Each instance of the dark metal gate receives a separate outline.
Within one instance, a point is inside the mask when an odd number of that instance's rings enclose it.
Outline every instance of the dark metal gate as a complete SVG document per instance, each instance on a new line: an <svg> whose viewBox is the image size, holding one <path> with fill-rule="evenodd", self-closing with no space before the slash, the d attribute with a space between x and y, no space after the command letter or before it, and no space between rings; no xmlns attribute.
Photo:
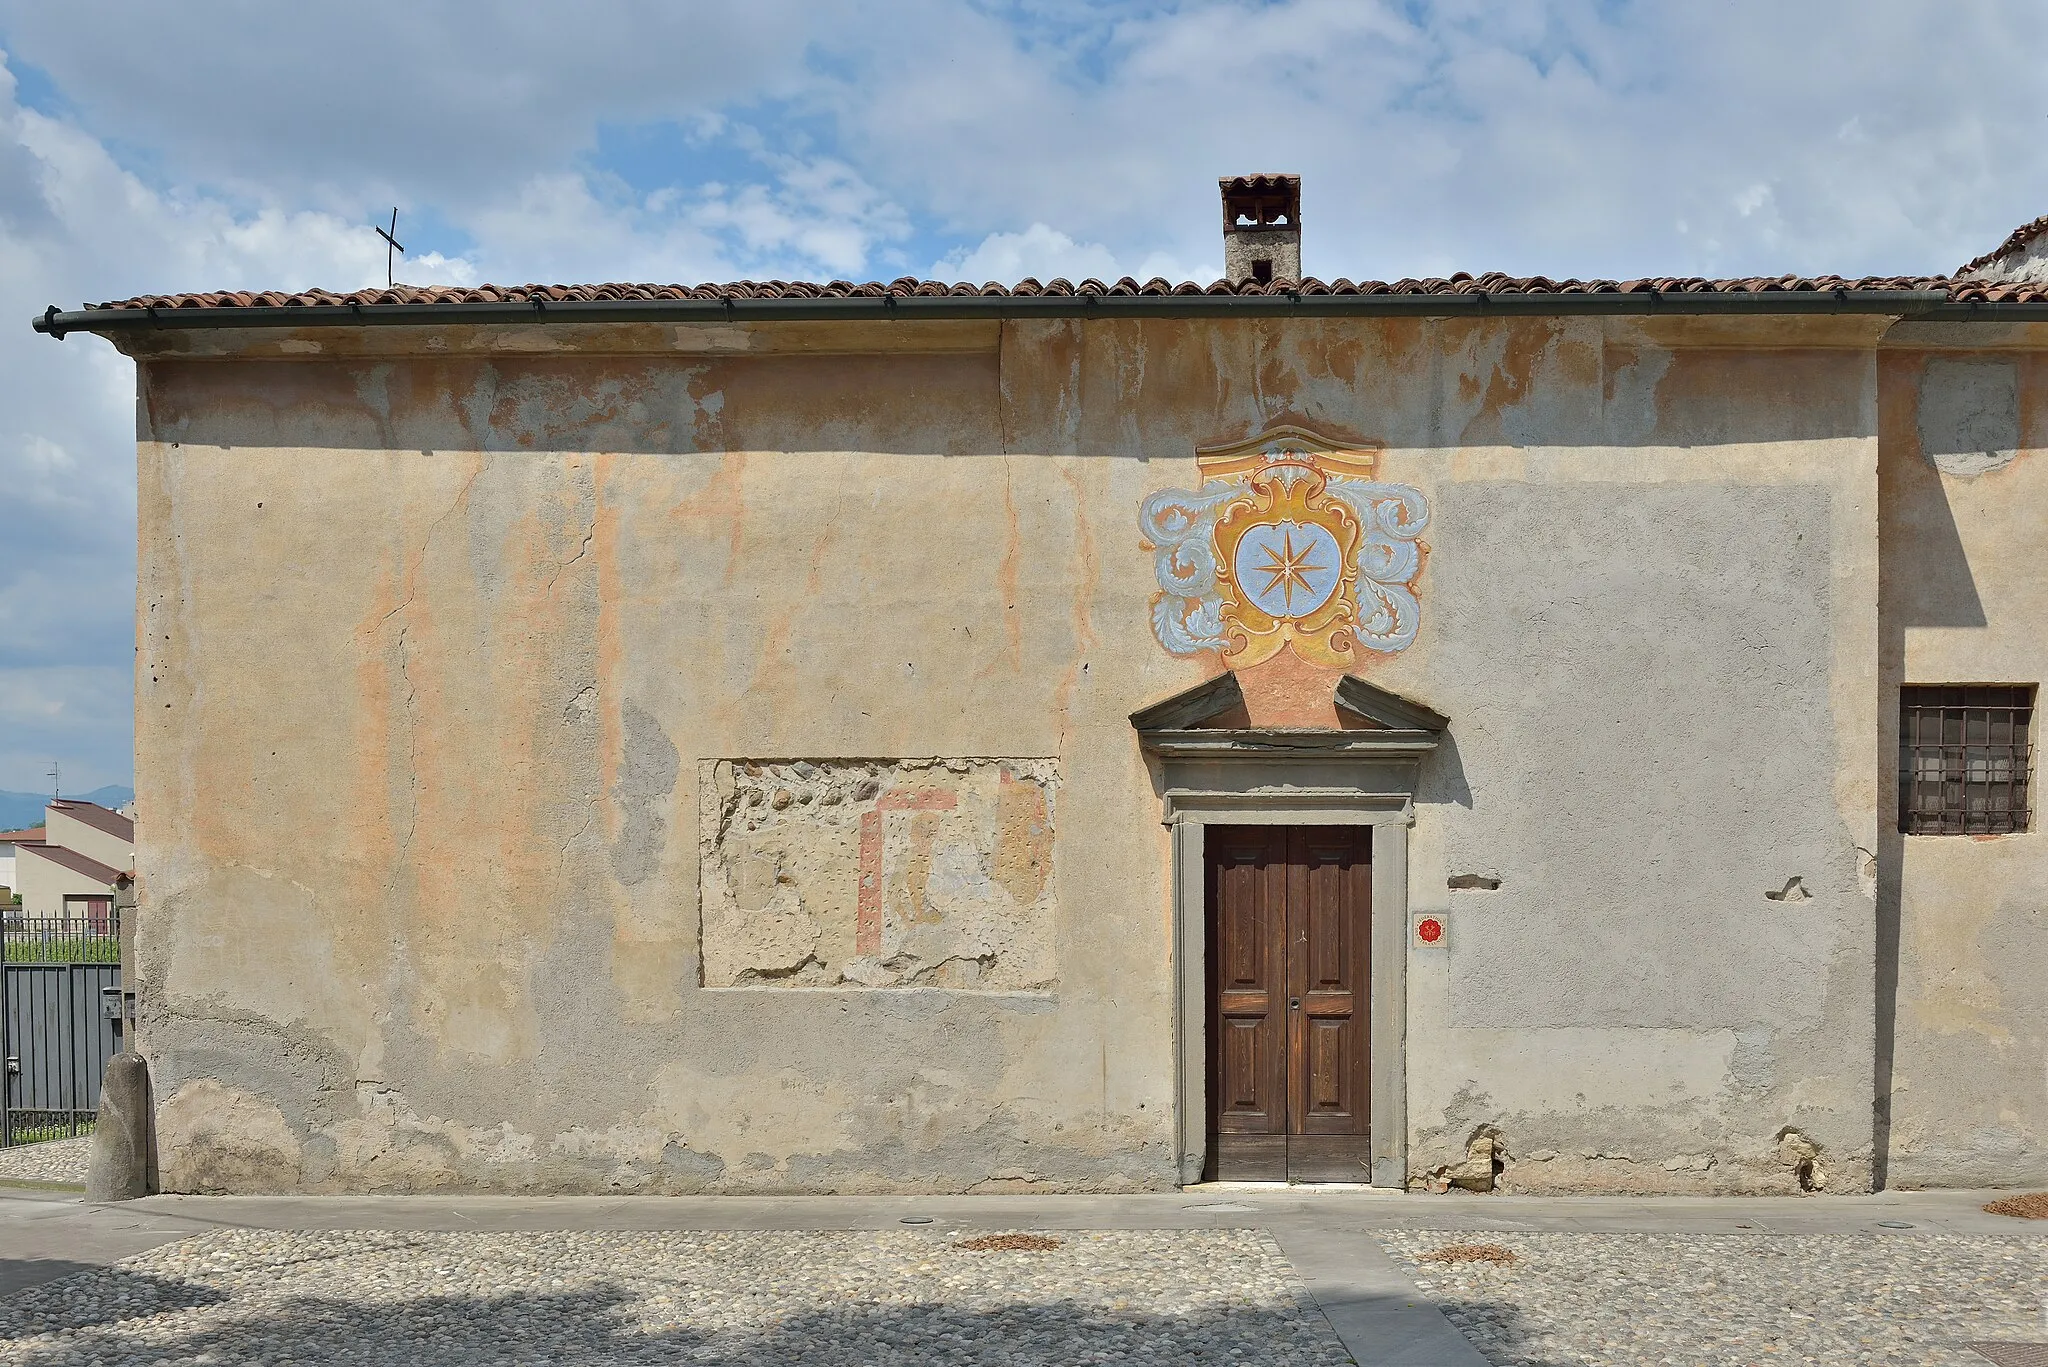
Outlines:
<svg viewBox="0 0 2048 1367"><path fill-rule="evenodd" d="M0 1056L4 1056L4 1086L0 1086L0 1147L89 1132L96 1114L106 1061L120 1049L123 1011L117 929L108 919L21 920L9 917L0 935Z"/></svg>

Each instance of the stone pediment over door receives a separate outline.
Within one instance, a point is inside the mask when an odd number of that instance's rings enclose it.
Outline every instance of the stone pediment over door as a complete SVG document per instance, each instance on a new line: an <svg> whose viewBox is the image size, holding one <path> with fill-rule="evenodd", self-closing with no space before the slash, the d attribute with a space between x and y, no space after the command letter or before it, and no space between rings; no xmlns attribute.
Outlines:
<svg viewBox="0 0 2048 1367"><path fill-rule="evenodd" d="M1235 673L1226 673L1131 714L1131 722L1146 750L1165 755L1307 751L1419 757L1436 747L1450 721L1435 710L1353 675L1338 676L1332 701L1341 726L1326 728L1266 727L1251 725L1243 692Z"/></svg>

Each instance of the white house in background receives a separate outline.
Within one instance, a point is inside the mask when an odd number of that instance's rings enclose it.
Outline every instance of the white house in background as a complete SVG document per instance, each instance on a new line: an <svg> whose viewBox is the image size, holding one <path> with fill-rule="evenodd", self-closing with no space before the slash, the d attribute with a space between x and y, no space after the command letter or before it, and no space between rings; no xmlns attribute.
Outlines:
<svg viewBox="0 0 2048 1367"><path fill-rule="evenodd" d="M133 870L135 822L121 813L89 802L58 799L46 807L45 843L76 851L124 872Z"/></svg>
<svg viewBox="0 0 2048 1367"><path fill-rule="evenodd" d="M0 890L4 890L4 894L0 894L0 902L10 901L12 893L18 890L16 867L15 845L20 842L43 842L47 831L42 827L8 831L0 831Z"/></svg>
<svg viewBox="0 0 2048 1367"><path fill-rule="evenodd" d="M124 814L91 803L59 799L48 804L42 840L19 839L13 842L16 888L22 899L20 914L30 919L61 917L105 925L111 917L117 884L132 876L134 860L134 822Z"/></svg>

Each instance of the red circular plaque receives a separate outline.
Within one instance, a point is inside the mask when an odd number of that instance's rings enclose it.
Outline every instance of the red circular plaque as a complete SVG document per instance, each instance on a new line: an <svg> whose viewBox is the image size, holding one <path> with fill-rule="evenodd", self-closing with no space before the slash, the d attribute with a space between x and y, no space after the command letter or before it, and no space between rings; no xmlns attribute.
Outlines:
<svg viewBox="0 0 2048 1367"><path fill-rule="evenodd" d="M1417 924L1417 935L1425 944L1434 944L1443 936L1443 927L1441 922L1434 918L1424 918Z"/></svg>

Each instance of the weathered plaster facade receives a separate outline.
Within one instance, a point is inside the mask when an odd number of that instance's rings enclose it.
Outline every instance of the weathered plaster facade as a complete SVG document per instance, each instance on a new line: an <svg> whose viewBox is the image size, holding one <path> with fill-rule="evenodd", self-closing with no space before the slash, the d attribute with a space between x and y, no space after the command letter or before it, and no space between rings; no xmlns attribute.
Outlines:
<svg viewBox="0 0 2048 1367"><path fill-rule="evenodd" d="M1883 686L1954 681L2037 683L2048 677L2048 460L2048 336L2032 328L1959 328L1920 324L1895 329L1881 368L1884 588L1881 613ZM1896 977L1882 982L1879 1074L1889 1074L1889 1106L1880 1110L1880 1133L1889 1132L1889 1183L1896 1186L2041 1184L2048 1181L2048 842L2037 819L2028 832L1982 837L1903 835L1887 822L1879 849L1880 935ZM1896 713L1886 716L1884 754L1896 754Z"/></svg>
<svg viewBox="0 0 2048 1367"><path fill-rule="evenodd" d="M1010 319L194 330L124 336L141 369L138 769L142 1045L154 1070L164 1182L174 1190L838 1191L1162 1188L1185 1176L1183 953L1165 763L1139 746L1129 715L1224 671L1220 651L1167 649L1147 499L1214 481L1195 453L1292 426L1371 457L1371 479L1416 495L1413 635L1336 667L1289 645L1241 672L1238 727L1345 729L1331 689L1346 672L1448 716L1448 730L1372 817L1400 825L1405 911L1378 899L1401 970L1374 1043L1402 1061L1393 1182L1423 1183L1487 1146L1514 1190L1714 1192L1868 1189L1888 1141L1892 1181L1987 1181L2045 1169L2039 835L1952 842L1896 835L1892 715L1900 677L2041 677L2039 448L2048 420L2042 337L2015 327L1988 364L1873 315ZM1995 453L1948 474L1922 456L1923 420ZM1891 1085L1899 1100L1874 1132L1872 1098ZM2017 435L1994 441L2011 392Z"/></svg>

